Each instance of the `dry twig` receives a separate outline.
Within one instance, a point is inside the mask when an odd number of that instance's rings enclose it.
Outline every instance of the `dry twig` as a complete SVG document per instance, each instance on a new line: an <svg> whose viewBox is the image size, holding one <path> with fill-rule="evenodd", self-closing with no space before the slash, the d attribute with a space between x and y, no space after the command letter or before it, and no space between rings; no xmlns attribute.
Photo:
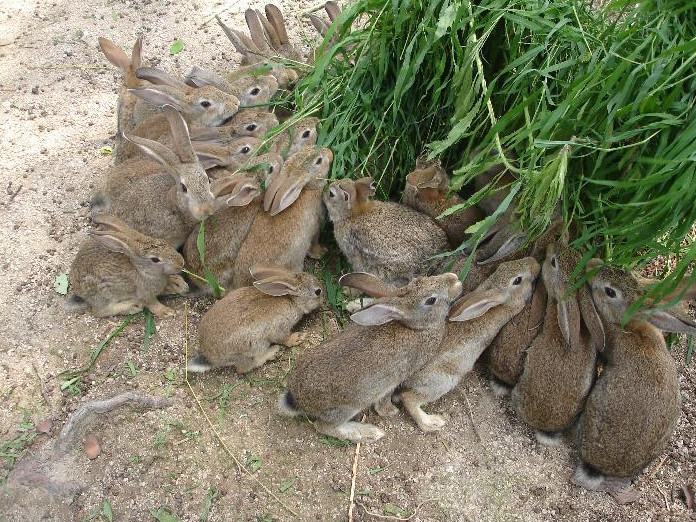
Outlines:
<svg viewBox="0 0 696 522"><path fill-rule="evenodd" d="M669 504L667 496L665 492L658 486L657 485L657 489L662 496L664 501L666 510L669 511Z"/></svg>
<svg viewBox="0 0 696 522"><path fill-rule="evenodd" d="M353 514L355 503L355 499L356 481L358 464L359 454L361 443L357 441L356 445L353 462L352 469L352 476L351 485L348 514L348 522L353 522ZM364 422L365 418L365 415L363 415L361 422Z"/></svg>
<svg viewBox="0 0 696 522"><path fill-rule="evenodd" d="M461 393L465 399L466 403L467 403L468 411L473 430L476 438L479 443L481 442L481 438L479 434L475 423L471 406L467 395L463 388L460 388Z"/></svg>

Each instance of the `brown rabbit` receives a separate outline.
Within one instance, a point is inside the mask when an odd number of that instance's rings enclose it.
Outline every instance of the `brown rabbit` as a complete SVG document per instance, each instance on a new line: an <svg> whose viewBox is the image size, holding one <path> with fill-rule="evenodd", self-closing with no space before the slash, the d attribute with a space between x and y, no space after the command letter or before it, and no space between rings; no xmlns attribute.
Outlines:
<svg viewBox="0 0 696 522"><path fill-rule="evenodd" d="M528 350L523 374L512 392L512 403L520 418L535 429L535 435L538 441L545 444L557 443L557 436L573 424L581 412L595 379L597 352L604 349L604 329L593 303L589 290L584 284L569 296L568 292L572 289L571 276L581 260L581 253L559 243L553 243L548 246L542 269L542 280L548 294L546 313L541 333L534 339Z"/></svg>
<svg viewBox="0 0 696 522"><path fill-rule="evenodd" d="M329 149L315 146L303 148L286 160L280 173L274 174L264 196L264 212L257 215L239 251L235 263L231 287L236 288L250 285L249 267L255 264L274 265L283 266L294 271L301 271L304 259L317 242L324 215L324 211L321 200L323 187L334 155Z"/></svg>
<svg viewBox="0 0 696 522"><path fill-rule="evenodd" d="M270 183L272 176L282 171L283 161L279 155L271 153L253 158L263 169L259 171L232 174L213 182L213 187L217 192L218 201L223 194L227 195L226 206L216 212L213 217L205 222L205 257L206 265L221 286L231 288L234 266L238 253L258 214L262 211L261 182ZM183 253L187 268L198 275L204 273L197 247L198 227L194 227L184 246ZM201 286L198 281L191 281L196 286Z"/></svg>
<svg viewBox="0 0 696 522"><path fill-rule="evenodd" d="M125 137L134 142L152 159L161 164L165 171L161 173L139 178L125 186L116 194L105 194L104 201L100 202L98 196L94 200L93 213L103 209L115 215L140 232L155 237L164 239L177 249L182 245L193 226L214 211L214 197L210 189L209 180L194 151L188 136L186 123L176 109L166 105L163 110L171 126L175 147L174 151L157 142L133 136ZM123 176L129 176L128 169L124 168Z"/></svg>
<svg viewBox="0 0 696 522"><path fill-rule="evenodd" d="M278 119L274 114L264 111L253 109L244 109L235 114L228 124L216 127L191 126L190 133L192 141L210 141L224 144L236 139L249 136L250 137L261 138L270 131L279 125ZM142 137L149 137L146 134Z"/></svg>
<svg viewBox="0 0 696 522"><path fill-rule="evenodd" d="M416 278L403 288L393 289L392 295L378 299L371 306L352 315L354 323L328 341L311 348L301 355L294 370L289 377L286 390L279 400L280 410L287 415L294 416L303 413L315 420L314 427L320 432L334 437L355 441L380 439L385 433L374 425L350 421L355 415L390 396L397 387L424 366L437 350L444 335L446 318L450 305L461 291L461 284L454 273ZM348 274L339 283L353 276Z"/></svg>
<svg viewBox="0 0 696 522"><path fill-rule="evenodd" d="M323 198L334 227L334 235L337 243L355 271L371 272L390 283L401 284L408 282L417 274L426 272L433 264L430 258L448 250L450 246L443 230L428 216L398 203L367 200L374 193L371 177L355 181L345 178L331 183Z"/></svg>
<svg viewBox="0 0 696 522"><path fill-rule="evenodd" d="M224 176L230 172L233 172L254 161L255 156L263 144L263 139L248 136L233 140L225 144L219 144L214 142L202 141L191 141L201 164L206 171L209 179L214 180Z"/></svg>
<svg viewBox="0 0 696 522"><path fill-rule="evenodd" d="M269 151L278 153L284 158L288 158L304 147L316 145L317 139L317 126L320 120L315 117L308 117L292 121L286 121L281 126L281 131L269 138Z"/></svg>
<svg viewBox="0 0 696 522"><path fill-rule="evenodd" d="M304 339L304 334L290 332L302 317L318 308L322 302L322 287L316 278L306 273L295 273L280 267L267 267L255 266L250 269L255 280L253 286L240 288L230 292L210 308L200 321L198 328L199 354L188 362L188 371L201 372L226 366L234 366L238 373L245 373L258 367L276 356L282 345L290 347L300 344Z"/></svg>
<svg viewBox="0 0 696 522"><path fill-rule="evenodd" d="M443 341L430 361L420 370L406 380L399 388L399 399L421 429L426 432L440 430L445 424L445 420L441 415L423 413L422 406L435 401L456 387L462 377L472 370L476 361L503 325L522 309L531 296L534 282L539 272L539 264L534 258L528 257L523 259L501 263L493 274L474 291L462 297L452 306ZM397 411L389 399L385 399L376 409L380 415L391 415Z"/></svg>
<svg viewBox="0 0 696 522"><path fill-rule="evenodd" d="M200 88L206 86L213 86L238 98L242 106L267 106L278 90L278 81L272 74L258 75L250 74L237 76L230 80L226 80L212 72L194 66L192 70L188 73L184 81L189 86Z"/></svg>
<svg viewBox="0 0 696 522"><path fill-rule="evenodd" d="M164 293L169 278L183 269L183 257L165 241L144 235L131 228L116 217L102 214L94 217L93 222L101 228L89 231L90 237L81 246L71 266L69 278L71 291L70 306L73 310L89 308L96 317L135 313L147 306L155 315L167 315L173 311L157 301L157 296Z"/></svg>
<svg viewBox="0 0 696 522"><path fill-rule="evenodd" d="M328 23L323 19L313 14L308 14L309 19L314 27L325 40L332 26L341 13L341 11L337 3L331 0L325 3L324 7L329 19ZM313 52L311 58L312 63L316 62L321 55L328 49L323 41ZM336 28L336 31L328 43L330 45L335 45L337 33L340 28ZM350 55L349 63L354 66L354 59ZM345 51L349 51L355 47L352 45L346 47ZM338 55L338 59L342 59L342 55ZM351 32L349 28L348 33Z"/></svg>
<svg viewBox="0 0 696 522"><path fill-rule="evenodd" d="M594 301L607 327L607 345L603 370L589 398L581 422L581 456L583 463L577 470L574 480L585 488L609 491L620 502L629 502L637 496L630 486L631 478L636 475L663 450L672 434L680 412L678 378L673 359L665 349L664 339L655 326L667 331L694 334L696 325L688 315L678 307L667 310L652 310L634 315L625 327L621 326L627 307L639 298L643 282L621 270L603 265L601 260L591 260L587 267L599 269L590 282Z"/></svg>
<svg viewBox="0 0 696 522"><path fill-rule="evenodd" d="M628 308L642 295L639 283L630 273L617 268L604 265L601 260L593 259L588 264L588 270L597 269L589 282L594 302L606 328L606 344L603 356L603 370L587 400L584 412L580 420L580 455L582 463L576 471L574 481L585 488L608 491L621 503L630 502L638 496L631 486L631 479L638 474L665 449L675 429L681 410L678 372L673 359L666 347L663 335L655 326L673 332L695 334L696 323L679 309L660 310L655 309L633 315L626 325L622 325Z"/></svg>
<svg viewBox="0 0 696 522"><path fill-rule="evenodd" d="M445 232L452 246L458 246L469 236L466 232L467 228L485 218L484 213L475 205L460 210L455 213L440 219L437 219L444 211L456 205L461 204L465 201L455 193L450 194L450 181L444 169L439 165L434 165L427 168L414 170L406 176L406 184L402 198L402 203L431 217Z"/></svg>

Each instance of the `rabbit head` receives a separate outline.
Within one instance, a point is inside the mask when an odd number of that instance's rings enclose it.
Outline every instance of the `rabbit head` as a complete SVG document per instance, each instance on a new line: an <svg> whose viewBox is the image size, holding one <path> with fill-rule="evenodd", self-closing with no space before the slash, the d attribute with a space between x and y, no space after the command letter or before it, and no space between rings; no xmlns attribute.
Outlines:
<svg viewBox="0 0 696 522"><path fill-rule="evenodd" d="M367 204L370 197L375 194L376 188L372 177L365 177L357 180L353 180L348 178L343 178L332 183L324 194L323 199L328 211L331 221L335 221L346 218L352 214L360 212L360 207Z"/></svg>
<svg viewBox="0 0 696 522"><path fill-rule="evenodd" d="M217 200L223 198L227 206L245 206L262 193L261 182L268 183L274 173L282 171L283 158L273 152L252 158L244 167L245 170L227 174L211 182L211 189Z"/></svg>
<svg viewBox="0 0 696 522"><path fill-rule="evenodd" d="M181 211L199 221L213 213L214 207L213 203L214 199L211 191L208 177L200 163L189 138L187 125L179 112L173 107L165 104L163 111L169 123L173 137L174 151L159 142L135 136L124 135L124 137L139 147L147 156L161 164L177 183L177 204Z"/></svg>
<svg viewBox="0 0 696 522"><path fill-rule="evenodd" d="M598 312L605 322L615 325L621 325L625 319L625 315L629 307L639 299L645 290L645 281L641 281L628 271L604 264L602 260L594 258L587 263L587 270L594 270L589 281L593 300ZM635 317L645 320L663 331L693 335L696 331L696 324L690 316L681 308L677 306L663 310L659 309L661 303L652 303L650 309L636 313Z"/></svg>
<svg viewBox="0 0 696 522"><path fill-rule="evenodd" d="M323 299L323 289L318 279L312 275L302 272L297 273L278 266L271 266L253 265L249 270L254 279L253 286L265 294L273 296L290 296L304 313L308 313L321 306Z"/></svg>
<svg viewBox="0 0 696 522"><path fill-rule="evenodd" d="M268 75L256 76L251 75L239 78L229 83L229 92L238 98L242 106L252 106L268 104L278 89L278 80L273 76L269 74Z"/></svg>
<svg viewBox="0 0 696 522"><path fill-rule="evenodd" d="M306 186L317 188L323 187L333 158L333 154L330 149L317 146L309 146L301 149L286 160L280 173L274 174L271 182L266 191L264 199L264 210L274 216L281 212L292 204L299 196L302 190Z"/></svg>
<svg viewBox="0 0 696 522"><path fill-rule="evenodd" d="M230 92L228 83L222 77L211 71L203 69L195 65L186 76L184 80L185 83L190 86L199 88L208 85L212 85L225 92Z"/></svg>
<svg viewBox="0 0 696 522"><path fill-rule="evenodd" d="M191 142L193 147L203 168L207 170L216 167L235 169L242 165L247 161L252 158L261 145L262 141L260 138L248 137L242 137L234 140L226 144L219 144L214 142L202 141ZM211 178L216 176L212 175Z"/></svg>
<svg viewBox="0 0 696 522"><path fill-rule="evenodd" d="M93 216L93 223L99 227L87 232L91 237L103 246L112 251L127 255L137 270L168 275L175 274L181 271L184 265L184 259L168 242L142 234L127 225L115 216L103 214Z"/></svg>
<svg viewBox="0 0 696 522"><path fill-rule="evenodd" d="M421 191L431 190L441 194L449 192L449 179L444 169L440 165L436 165L423 169L417 169L413 171L406 176L407 187L411 187L412 190Z"/></svg>
<svg viewBox="0 0 696 522"><path fill-rule="evenodd" d="M494 307L504 304L510 308L521 310L532 295L533 284L540 271L539 263L533 257L527 257L520 259L501 263L497 268L494 273L473 291L465 295L454 304L450 311L449 321L467 321L481 316Z"/></svg>
<svg viewBox="0 0 696 522"><path fill-rule="evenodd" d="M272 149L281 154L282 156L287 157L294 155L297 151L304 147L315 145L318 137L317 126L320 120L315 117L310 117L306 118L302 118L294 122L290 125L282 132L271 138Z"/></svg>
<svg viewBox="0 0 696 522"><path fill-rule="evenodd" d="M238 111L239 107L239 99L233 95L225 92L212 85L196 88L190 87L180 80L158 69L147 67L141 67L135 71L136 77L150 81L153 85L128 90L133 94L156 106L171 105L184 115L193 124L213 127L227 124Z"/></svg>
<svg viewBox="0 0 696 522"><path fill-rule="evenodd" d="M215 127L203 127L197 126L191 129L191 139L194 141L212 141L221 143L225 143L237 138L247 136L259 138L278 125L278 119L274 114L264 111L252 109L240 110L226 125Z"/></svg>
<svg viewBox="0 0 696 522"><path fill-rule="evenodd" d="M339 284L358 289L377 298L367 307L351 315L351 320L362 325L379 325L393 321L397 321L414 330L421 330L439 323L445 318L452 303L461 293L461 283L455 274L447 273L436 276L414 278L408 285L401 287L393 286L370 274L364 273L353 273L342 276L339 280Z"/></svg>

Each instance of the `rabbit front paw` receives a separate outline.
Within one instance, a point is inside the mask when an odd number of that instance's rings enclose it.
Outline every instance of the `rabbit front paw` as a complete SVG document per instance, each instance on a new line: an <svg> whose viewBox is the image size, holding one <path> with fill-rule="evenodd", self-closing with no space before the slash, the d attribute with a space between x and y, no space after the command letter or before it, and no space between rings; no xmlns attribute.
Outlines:
<svg viewBox="0 0 696 522"><path fill-rule="evenodd" d="M279 343L287 347L294 347L299 345L305 342L309 339L309 335L305 332L293 332Z"/></svg>
<svg viewBox="0 0 696 522"><path fill-rule="evenodd" d="M189 287L183 277L177 274L168 276L166 286L162 293L165 295L180 295L185 294L189 291Z"/></svg>
<svg viewBox="0 0 696 522"><path fill-rule="evenodd" d="M446 420L443 416L435 414L427 414L423 412L423 415L418 419L416 421L420 429L425 432L431 432L441 430L446 424Z"/></svg>
<svg viewBox="0 0 696 522"><path fill-rule="evenodd" d="M353 442L372 441L376 441L380 439L385 435L384 431L373 425L369 424L363 424L358 422L350 421L337 426L319 422L315 424L318 431L332 437L349 440Z"/></svg>
<svg viewBox="0 0 696 522"><path fill-rule="evenodd" d="M161 317L165 317L174 315L175 310L164 305L157 300L153 300L153 301L147 304L147 308L156 316Z"/></svg>
<svg viewBox="0 0 696 522"><path fill-rule="evenodd" d="M374 404L374 408L378 415L384 417L388 417L393 416L399 413L399 409L392 403L391 396L391 392Z"/></svg>

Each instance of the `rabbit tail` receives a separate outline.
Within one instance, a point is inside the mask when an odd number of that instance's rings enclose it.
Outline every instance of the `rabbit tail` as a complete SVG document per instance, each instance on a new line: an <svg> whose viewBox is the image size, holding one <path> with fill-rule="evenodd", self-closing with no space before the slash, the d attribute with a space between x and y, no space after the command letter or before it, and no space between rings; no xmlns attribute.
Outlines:
<svg viewBox="0 0 696 522"><path fill-rule="evenodd" d="M278 406L282 414L291 417L295 417L301 414L301 411L297 409L297 405L293 396L289 390L285 390L279 398L278 402Z"/></svg>
<svg viewBox="0 0 696 522"><path fill-rule="evenodd" d="M200 353L188 361L187 370L188 372L197 373L202 373L210 370L214 367L212 365L204 355Z"/></svg>
<svg viewBox="0 0 696 522"><path fill-rule="evenodd" d="M581 462L577 467L573 479L574 483L588 490L599 490L604 482L604 476L599 472L584 462Z"/></svg>
<svg viewBox="0 0 696 522"><path fill-rule="evenodd" d="M88 303L82 298L72 293L67 299L65 306L65 310L70 313L77 313L81 312L85 310L89 307Z"/></svg>

